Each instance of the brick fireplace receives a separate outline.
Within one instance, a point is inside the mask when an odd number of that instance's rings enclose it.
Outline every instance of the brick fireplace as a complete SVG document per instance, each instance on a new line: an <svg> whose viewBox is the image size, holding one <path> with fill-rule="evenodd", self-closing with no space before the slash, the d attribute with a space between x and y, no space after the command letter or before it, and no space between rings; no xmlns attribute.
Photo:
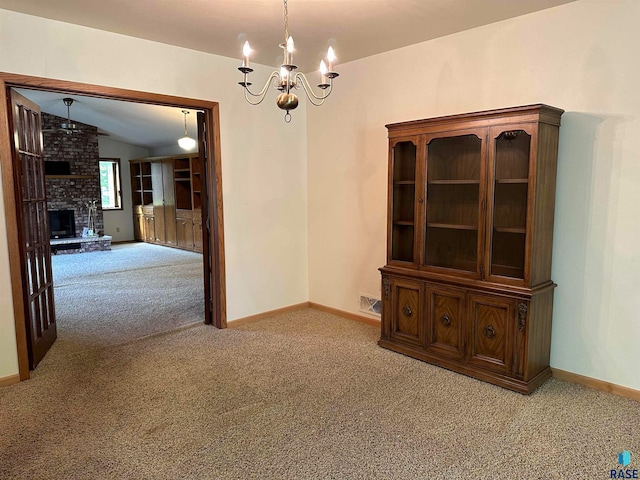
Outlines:
<svg viewBox="0 0 640 480"><path fill-rule="evenodd" d="M51 246L54 253L73 253L97 250L109 250L111 245L111 236L80 238L84 228L89 225L87 202L96 201L98 206L95 218L95 231L100 232L104 230L103 212L100 206L101 193L99 182L99 155L97 127L75 122L80 131L71 134L55 130L67 119L42 112L41 116L43 133L43 148L46 176L45 182L47 202L50 218L50 227L52 235ZM55 235L54 228L60 227L61 216L67 219L73 219L73 228L66 228L74 234L68 232Z"/></svg>

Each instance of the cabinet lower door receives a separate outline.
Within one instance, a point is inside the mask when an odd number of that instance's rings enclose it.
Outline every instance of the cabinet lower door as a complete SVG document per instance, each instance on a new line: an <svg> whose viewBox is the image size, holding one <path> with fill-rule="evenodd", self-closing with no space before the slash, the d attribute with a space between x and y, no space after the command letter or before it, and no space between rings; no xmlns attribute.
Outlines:
<svg viewBox="0 0 640 480"><path fill-rule="evenodd" d="M156 243L155 217L151 216L144 216L145 223L144 232L145 237L145 241L149 243Z"/></svg>
<svg viewBox="0 0 640 480"><path fill-rule="evenodd" d="M510 374L512 370L516 316L516 300L488 295L470 294L468 302L468 308L470 325L469 336L468 363L493 371L500 373Z"/></svg>
<svg viewBox="0 0 640 480"><path fill-rule="evenodd" d="M425 330L424 304L424 288L422 282L413 282L408 280L398 279L391 279L392 294L391 305L391 321L390 338L406 344L424 347Z"/></svg>
<svg viewBox="0 0 640 480"><path fill-rule="evenodd" d="M145 220L144 215L138 214L133 217L134 236L134 240L139 241L145 241Z"/></svg>
<svg viewBox="0 0 640 480"><path fill-rule="evenodd" d="M194 245L194 250L198 252L203 252L203 245L202 236L203 238L202 223L200 219L194 219L193 229L194 235L193 241Z"/></svg>
<svg viewBox="0 0 640 480"><path fill-rule="evenodd" d="M464 358L464 318L465 292L454 288L427 286L428 319L427 326L427 348L430 353L451 358L460 359Z"/></svg>
<svg viewBox="0 0 640 480"><path fill-rule="evenodd" d="M176 221L176 239L178 247L190 250L194 250L193 233L193 224L192 220L188 219L184 219L178 218Z"/></svg>

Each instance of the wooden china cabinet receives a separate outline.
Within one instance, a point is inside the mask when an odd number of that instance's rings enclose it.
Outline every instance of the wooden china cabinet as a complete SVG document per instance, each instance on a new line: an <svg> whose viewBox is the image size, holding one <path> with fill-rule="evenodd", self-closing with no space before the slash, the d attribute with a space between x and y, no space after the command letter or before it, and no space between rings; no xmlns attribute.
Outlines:
<svg viewBox="0 0 640 480"><path fill-rule="evenodd" d="M382 330L379 345L404 354L523 393L530 393L550 377L549 360L554 283L550 279L558 139L562 110L544 105L533 105L387 125L389 136L388 230L387 264L381 268L383 288Z"/></svg>

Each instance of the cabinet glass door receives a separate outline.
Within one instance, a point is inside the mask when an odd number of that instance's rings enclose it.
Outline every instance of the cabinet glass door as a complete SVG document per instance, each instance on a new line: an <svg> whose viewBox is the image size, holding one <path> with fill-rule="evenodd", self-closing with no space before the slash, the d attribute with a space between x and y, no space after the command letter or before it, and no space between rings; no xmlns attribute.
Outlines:
<svg viewBox="0 0 640 480"><path fill-rule="evenodd" d="M494 130L493 155L494 160L491 191L492 207L490 218L489 275L496 276L524 279L527 223L527 206L528 200L531 135L520 129L504 131Z"/></svg>
<svg viewBox="0 0 640 480"><path fill-rule="evenodd" d="M427 159L426 212L424 266L439 267L477 273L479 262L479 233L481 222L480 210L482 194L482 146L481 133L439 138L435 138L427 142Z"/></svg>
<svg viewBox="0 0 640 480"><path fill-rule="evenodd" d="M390 194L390 212L391 216L390 249L389 255L391 261L409 262L414 263L415 215L416 170L417 150L416 144L412 141L398 141L392 148L392 184Z"/></svg>

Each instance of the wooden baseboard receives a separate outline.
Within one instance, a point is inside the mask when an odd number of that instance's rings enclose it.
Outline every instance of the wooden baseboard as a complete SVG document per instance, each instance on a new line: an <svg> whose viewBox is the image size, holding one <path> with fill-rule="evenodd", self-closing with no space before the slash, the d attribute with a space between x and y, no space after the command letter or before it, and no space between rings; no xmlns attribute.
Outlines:
<svg viewBox="0 0 640 480"><path fill-rule="evenodd" d="M0 378L0 387L2 386L6 386L21 382L20 381L20 377L19 374L9 376Z"/></svg>
<svg viewBox="0 0 640 480"><path fill-rule="evenodd" d="M321 311L329 313L349 319L353 320L373 326L380 327L380 320L348 312L313 302L308 303L309 308L312 308Z"/></svg>
<svg viewBox="0 0 640 480"><path fill-rule="evenodd" d="M296 304L281 308L269 311L264 312L254 315L233 320L227 321L227 328L232 328L249 323L261 320L261 319L275 315L280 314L286 313L310 307L308 302L301 302L303 303Z"/></svg>
<svg viewBox="0 0 640 480"><path fill-rule="evenodd" d="M290 312L306 308L310 308L329 313L362 323L380 327L380 320L375 319L337 309L335 308L312 302L301 302L303 303L296 304L250 316L228 321L227 324L228 328L232 328L249 323L255 322L267 317Z"/></svg>
<svg viewBox="0 0 640 480"><path fill-rule="evenodd" d="M551 368L553 378L578 384L617 395L635 400L640 402L640 390L637 390L600 380L561 370L555 368Z"/></svg>

